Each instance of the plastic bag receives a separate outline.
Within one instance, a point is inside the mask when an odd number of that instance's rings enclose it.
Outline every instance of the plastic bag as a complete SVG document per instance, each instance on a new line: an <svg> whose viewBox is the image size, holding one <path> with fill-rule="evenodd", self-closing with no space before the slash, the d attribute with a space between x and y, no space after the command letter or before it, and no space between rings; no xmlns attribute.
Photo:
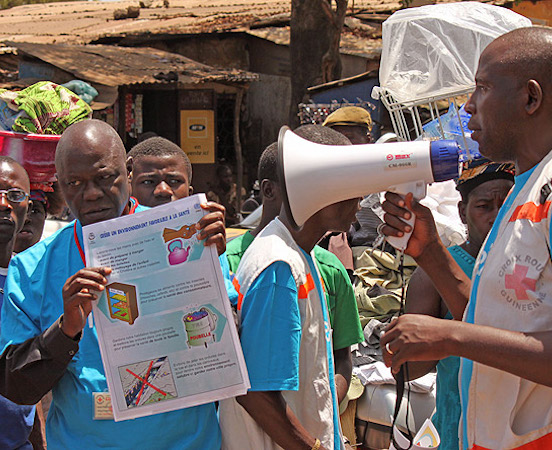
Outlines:
<svg viewBox="0 0 552 450"><path fill-rule="evenodd" d="M456 141L459 146L464 152L461 156L461 161L465 160L467 156L465 152L465 147L467 143L470 159L476 159L480 157L479 147L477 142L471 139L471 132L467 125L472 115L466 112L463 104L457 113L452 102L448 111L440 117L441 124L443 129L443 134L439 124L439 119L435 119L423 126L423 139L432 138L452 140ZM459 123L458 114L461 118Z"/></svg>
<svg viewBox="0 0 552 450"><path fill-rule="evenodd" d="M98 96L98 91L92 86L88 83L81 80L72 80L62 85L79 96L80 98L88 104L91 104L94 98Z"/></svg>
<svg viewBox="0 0 552 450"><path fill-rule="evenodd" d="M383 44L380 68L380 85L392 93L396 100L403 103L428 97L451 94L461 89L473 87L475 75L480 54L489 43L497 37L516 28L531 26L530 20L512 11L505 8L477 2L461 2L457 3L429 5L397 11L383 23Z"/></svg>

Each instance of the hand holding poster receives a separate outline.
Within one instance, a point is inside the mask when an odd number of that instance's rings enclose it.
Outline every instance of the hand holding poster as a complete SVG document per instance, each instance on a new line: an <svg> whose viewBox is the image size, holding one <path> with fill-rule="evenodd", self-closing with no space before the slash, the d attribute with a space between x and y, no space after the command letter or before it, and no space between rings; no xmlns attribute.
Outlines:
<svg viewBox="0 0 552 450"><path fill-rule="evenodd" d="M111 397L114 417L116 421L174 410L244 394L249 387L249 380L230 305L219 260L214 246L205 247L202 241L198 240L195 225L205 212L199 204L206 201L203 193L142 212L83 227L87 267L108 266L112 269L107 285L93 309L103 364Z"/></svg>

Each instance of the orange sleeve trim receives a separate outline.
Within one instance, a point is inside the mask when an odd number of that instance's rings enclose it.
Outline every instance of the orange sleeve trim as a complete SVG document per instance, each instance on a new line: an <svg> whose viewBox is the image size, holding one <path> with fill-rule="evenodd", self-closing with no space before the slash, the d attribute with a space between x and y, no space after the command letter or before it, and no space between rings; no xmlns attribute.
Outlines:
<svg viewBox="0 0 552 450"><path fill-rule="evenodd" d="M517 206L509 220L510 223L516 220L526 219L536 223L537 223L548 217L551 202L547 201L543 204L537 205L533 202L529 202L522 205Z"/></svg>
<svg viewBox="0 0 552 450"><path fill-rule="evenodd" d="M240 285L235 275L232 281L232 282L238 294L237 310L240 311L242 306L243 299L244 297L240 290Z"/></svg>
<svg viewBox="0 0 552 450"><path fill-rule="evenodd" d="M315 287L314 281L311 274L307 274L307 279L305 283L299 287L298 296L299 299L306 299L308 296L310 291L312 291Z"/></svg>
<svg viewBox="0 0 552 450"><path fill-rule="evenodd" d="M514 448L513 450L547 450L552 448L552 432L543 436L536 440ZM489 449L476 445L474 445L471 450L491 450Z"/></svg>

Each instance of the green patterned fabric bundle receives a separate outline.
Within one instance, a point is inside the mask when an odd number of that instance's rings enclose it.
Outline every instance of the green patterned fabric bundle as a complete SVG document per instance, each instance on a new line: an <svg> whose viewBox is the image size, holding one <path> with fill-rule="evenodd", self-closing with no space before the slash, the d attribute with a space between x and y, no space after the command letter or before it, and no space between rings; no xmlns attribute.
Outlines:
<svg viewBox="0 0 552 450"><path fill-rule="evenodd" d="M0 101L4 101L6 106L17 115L11 129L17 132L40 134L61 134L67 127L76 122L90 118L92 111L89 105L71 91L64 87L48 81L44 81L35 84L21 91L10 91L0 88Z"/></svg>

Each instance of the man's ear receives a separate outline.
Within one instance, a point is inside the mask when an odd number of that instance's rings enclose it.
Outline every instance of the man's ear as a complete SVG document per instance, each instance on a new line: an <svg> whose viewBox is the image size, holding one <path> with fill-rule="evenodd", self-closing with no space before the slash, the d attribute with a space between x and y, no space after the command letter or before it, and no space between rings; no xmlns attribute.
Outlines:
<svg viewBox="0 0 552 450"><path fill-rule="evenodd" d="M532 79L527 82L526 90L527 94L527 103L525 107L528 114L531 115L535 113L540 107L542 103L543 99L543 93L542 88L539 83L535 80Z"/></svg>
<svg viewBox="0 0 552 450"><path fill-rule="evenodd" d="M460 218L463 224L467 224L466 215L466 205L463 200L459 201L457 205Z"/></svg>
<svg viewBox="0 0 552 450"><path fill-rule="evenodd" d="M274 184L271 180L267 179L262 179L260 189L263 200L266 199L273 199L274 197Z"/></svg>
<svg viewBox="0 0 552 450"><path fill-rule="evenodd" d="M132 180L133 161L133 159L130 155L127 159L126 164L128 181L131 182Z"/></svg>
<svg viewBox="0 0 552 450"><path fill-rule="evenodd" d="M189 189L189 195L192 195L194 191L193 185L192 187L190 184Z"/></svg>

